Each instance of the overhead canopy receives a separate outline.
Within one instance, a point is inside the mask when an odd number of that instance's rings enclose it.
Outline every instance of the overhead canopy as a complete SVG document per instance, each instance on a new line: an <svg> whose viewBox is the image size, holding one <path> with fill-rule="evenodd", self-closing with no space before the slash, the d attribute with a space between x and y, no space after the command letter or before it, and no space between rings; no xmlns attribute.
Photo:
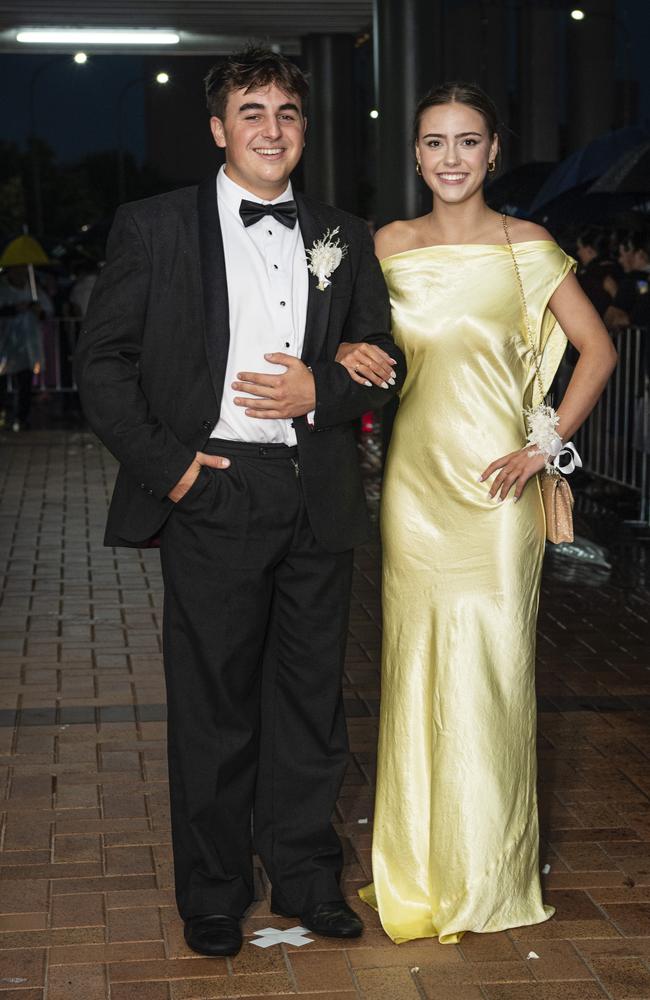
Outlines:
<svg viewBox="0 0 650 1000"><path fill-rule="evenodd" d="M54 27L153 28L176 30L182 36L179 44L165 47L167 51L217 54L231 51L251 38L269 40L289 52L298 50L300 37L312 33L355 33L365 31L372 22L372 0L137 0L111 0L62 0L56 3L46 0L20 0L20 2L0 2L0 51L74 51L74 45L26 45L17 42L15 36L18 29ZM128 46L130 52L157 51L151 47ZM89 51L119 51L114 47L90 47Z"/></svg>

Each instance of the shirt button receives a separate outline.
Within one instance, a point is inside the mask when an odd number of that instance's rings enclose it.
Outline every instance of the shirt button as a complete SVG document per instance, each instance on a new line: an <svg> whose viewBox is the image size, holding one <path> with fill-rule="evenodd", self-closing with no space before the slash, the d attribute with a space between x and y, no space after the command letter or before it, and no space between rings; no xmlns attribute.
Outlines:
<svg viewBox="0 0 650 1000"><path fill-rule="evenodd" d="M281 300L280 303L280 304L282 307L286 306L286 304L285 300Z"/></svg>
<svg viewBox="0 0 650 1000"><path fill-rule="evenodd" d="M286 341L285 342L285 348L289 348L290 346L290 342Z"/></svg>
<svg viewBox="0 0 650 1000"><path fill-rule="evenodd" d="M276 264L274 264L273 267L276 270L278 270L278 265Z"/></svg>
<svg viewBox="0 0 650 1000"><path fill-rule="evenodd" d="M267 229L267 232L269 236L273 235L273 231L269 229L268 231Z"/></svg>

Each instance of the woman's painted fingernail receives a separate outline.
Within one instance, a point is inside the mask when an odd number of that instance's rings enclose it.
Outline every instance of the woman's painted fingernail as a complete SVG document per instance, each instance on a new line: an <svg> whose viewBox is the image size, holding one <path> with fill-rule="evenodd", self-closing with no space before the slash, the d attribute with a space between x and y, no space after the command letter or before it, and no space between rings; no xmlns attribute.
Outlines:
<svg viewBox="0 0 650 1000"><path fill-rule="evenodd" d="M384 382L381 383L381 387L385 389L388 389L389 387L388 383L384 381Z"/></svg>
<svg viewBox="0 0 650 1000"><path fill-rule="evenodd" d="M396 383L396 378L393 376L391 376L388 381L388 383L390 386L394 386Z"/></svg>
<svg viewBox="0 0 650 1000"><path fill-rule="evenodd" d="M389 358L390 363L393 364L397 364L397 361L395 359L391 358Z"/></svg>
<svg viewBox="0 0 650 1000"><path fill-rule="evenodd" d="M366 380L365 379L364 385L367 387L372 387L372 383L370 381Z"/></svg>
<svg viewBox="0 0 650 1000"><path fill-rule="evenodd" d="M475 481L478 483L482 483L484 479L484 476L482 475Z"/></svg>

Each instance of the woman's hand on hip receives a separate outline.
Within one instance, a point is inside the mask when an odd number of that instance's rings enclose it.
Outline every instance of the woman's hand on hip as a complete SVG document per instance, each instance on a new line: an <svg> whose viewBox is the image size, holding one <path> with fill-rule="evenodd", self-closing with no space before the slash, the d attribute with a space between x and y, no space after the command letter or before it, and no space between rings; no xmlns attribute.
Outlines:
<svg viewBox="0 0 650 1000"><path fill-rule="evenodd" d="M514 486L514 500L519 500L527 481L544 468L546 461L545 455L531 454L533 450L531 444L523 448L500 458L491 463L480 476L479 482L483 482L495 473L497 474L489 489L489 496L493 499L504 500Z"/></svg>
<svg viewBox="0 0 650 1000"><path fill-rule="evenodd" d="M335 360L346 368L351 378L359 384L368 387L375 385L386 389L395 384L394 366L397 362L380 348L374 345L363 342L357 343L342 342L339 346Z"/></svg>

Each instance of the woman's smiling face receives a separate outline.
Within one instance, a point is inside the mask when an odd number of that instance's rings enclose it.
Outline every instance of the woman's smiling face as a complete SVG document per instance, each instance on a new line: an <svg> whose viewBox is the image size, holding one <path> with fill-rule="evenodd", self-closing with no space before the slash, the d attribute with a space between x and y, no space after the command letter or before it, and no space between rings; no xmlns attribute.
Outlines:
<svg viewBox="0 0 650 1000"><path fill-rule="evenodd" d="M462 103L453 102L428 108L422 113L416 145L416 155L421 167L422 177L437 198L449 203L463 203L482 187L488 168L488 163L496 158L498 151L498 137L489 135L485 119L480 112Z"/></svg>

